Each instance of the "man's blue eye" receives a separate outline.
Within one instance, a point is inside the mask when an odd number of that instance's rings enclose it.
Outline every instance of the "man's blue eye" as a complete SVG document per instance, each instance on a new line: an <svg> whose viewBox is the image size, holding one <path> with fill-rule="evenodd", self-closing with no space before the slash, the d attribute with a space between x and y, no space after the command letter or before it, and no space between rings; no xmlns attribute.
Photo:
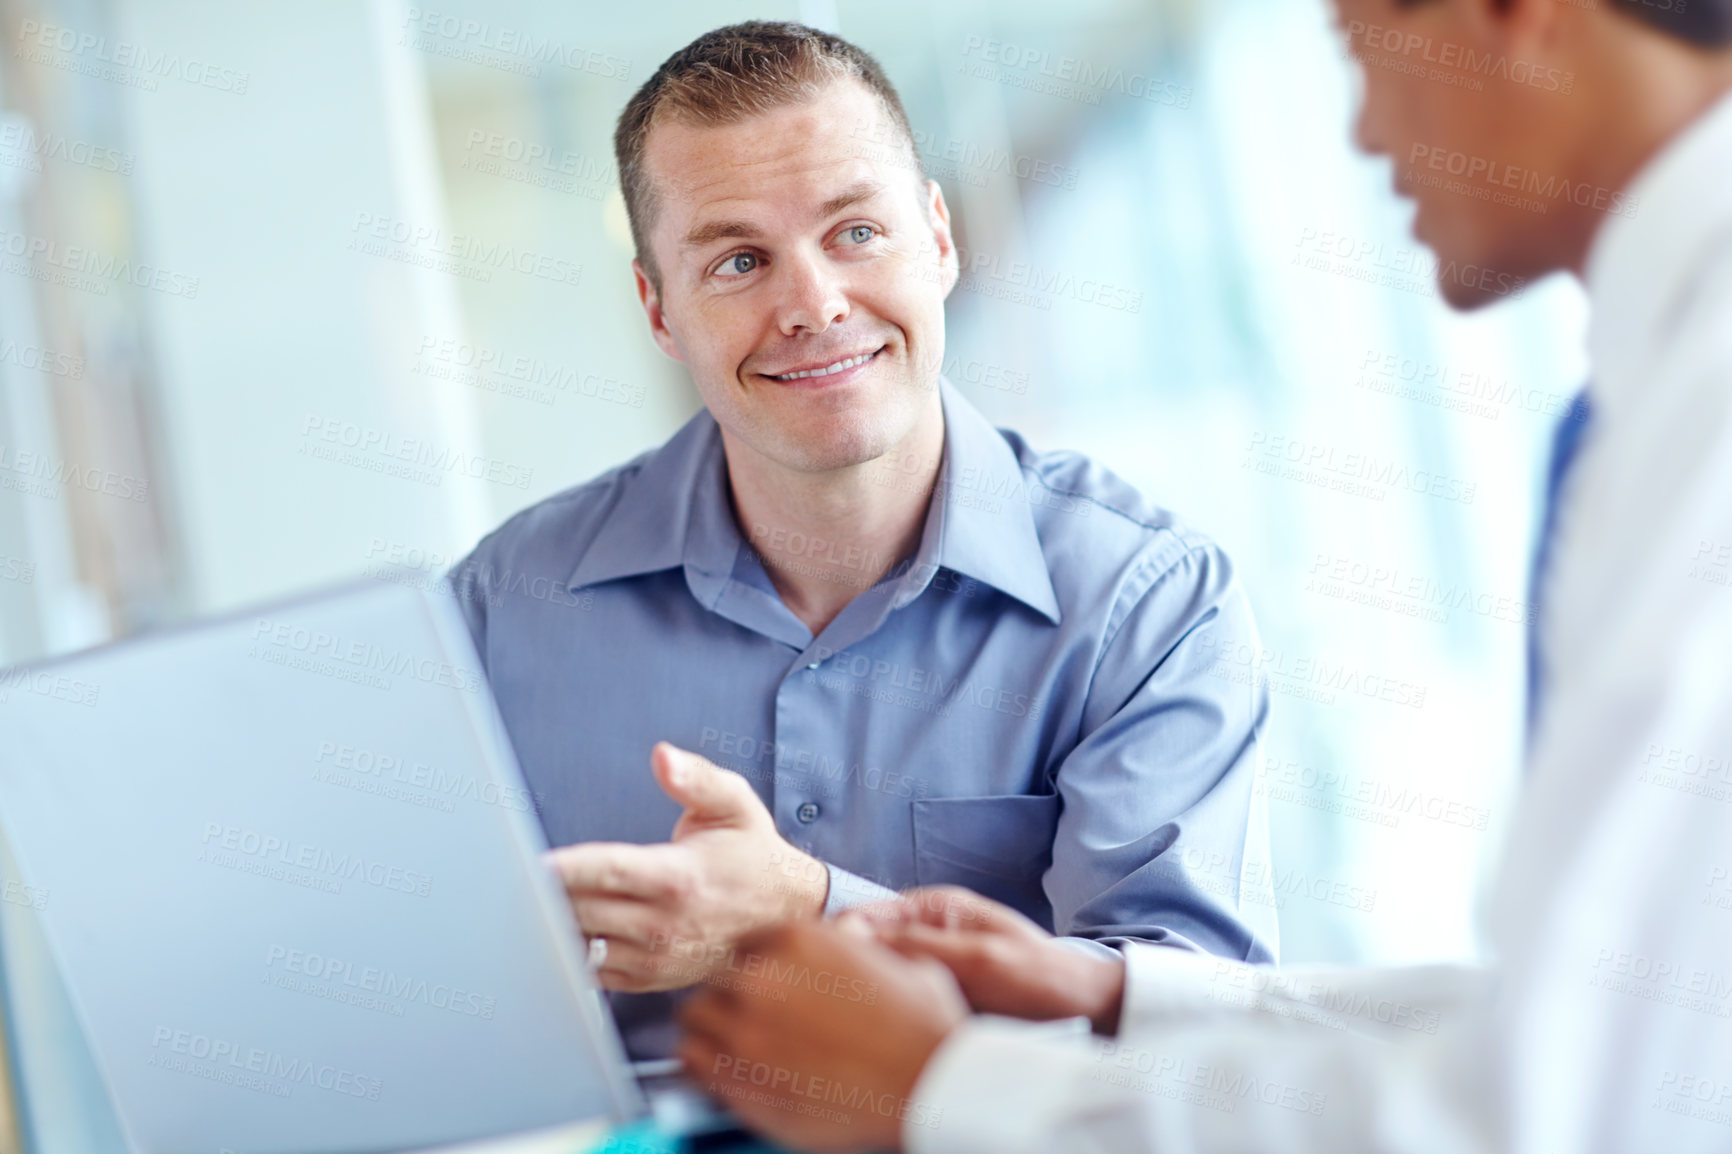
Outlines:
<svg viewBox="0 0 1732 1154"><path fill-rule="evenodd" d="M718 269L719 273L735 275L743 275L753 270L757 265L757 259L753 254L745 253L740 253L726 259ZM741 262L746 262L743 266Z"/></svg>
<svg viewBox="0 0 1732 1154"><path fill-rule="evenodd" d="M857 225L848 229L846 234L851 241L862 244L867 242L876 234L876 230L871 226L863 225Z"/></svg>

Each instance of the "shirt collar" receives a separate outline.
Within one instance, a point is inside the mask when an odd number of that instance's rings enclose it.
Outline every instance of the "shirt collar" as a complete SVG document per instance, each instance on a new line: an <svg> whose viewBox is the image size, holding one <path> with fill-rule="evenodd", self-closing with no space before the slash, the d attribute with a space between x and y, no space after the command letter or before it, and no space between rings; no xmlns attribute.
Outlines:
<svg viewBox="0 0 1732 1154"><path fill-rule="evenodd" d="M1703 262L1716 258L1717 242L1732 229L1732 102L1731 93L1665 146L1635 178L1624 194L1629 214L1611 216L1603 223L1590 248L1584 278L1592 305L1589 345L1595 376L1593 387L1596 415L1616 411L1648 385L1644 370L1653 363L1655 346L1662 342Z"/></svg>
<svg viewBox="0 0 1732 1154"><path fill-rule="evenodd" d="M681 567L689 561L705 572L725 577L731 572L741 540L727 494L725 460L718 426L707 410L701 410L667 442L647 455L634 473L622 481L618 500L568 579L569 589Z"/></svg>
<svg viewBox="0 0 1732 1154"><path fill-rule="evenodd" d="M894 603L898 608L920 594L939 566L979 580L1035 609L1056 624L1062 617L1033 519L1028 482L1007 440L942 377L939 384L945 421L944 457L916 557L902 580ZM707 411L701 411L660 448L650 453L622 486L621 495L567 581L570 589L684 566L707 578L693 588L724 584L732 574L743 541L728 498L727 475L719 428Z"/></svg>
<svg viewBox="0 0 1732 1154"><path fill-rule="evenodd" d="M1040 612L1056 625L1062 617L1032 513L1031 486L1011 445L972 404L941 376L940 389L945 419L945 451L922 541L910 576L921 588L937 565L980 581Z"/></svg>

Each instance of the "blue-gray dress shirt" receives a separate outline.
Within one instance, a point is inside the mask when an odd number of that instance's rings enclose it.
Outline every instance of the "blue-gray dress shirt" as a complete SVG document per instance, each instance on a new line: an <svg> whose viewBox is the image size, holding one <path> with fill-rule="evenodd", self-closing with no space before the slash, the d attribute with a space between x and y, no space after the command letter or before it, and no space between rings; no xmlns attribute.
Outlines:
<svg viewBox="0 0 1732 1154"><path fill-rule="evenodd" d="M702 411L660 448L514 515L457 566L452 579L550 843L666 841L679 812L649 772L649 749L665 738L751 780L787 841L828 864L831 911L900 887L954 882L1008 904L1057 933L1108 945L1135 938L1252 961L1273 961L1272 911L1257 908L1250 881L1266 875L1267 835L1256 777L1267 690L1219 655L1257 650L1251 611L1224 552L1081 454L1034 452L1017 434L998 430L944 381L944 457L916 555L859 595L817 637L784 605L732 511L723 445L714 418ZM869 564L837 544L782 541L784 548ZM907 483L894 466L879 474L886 485Z"/></svg>

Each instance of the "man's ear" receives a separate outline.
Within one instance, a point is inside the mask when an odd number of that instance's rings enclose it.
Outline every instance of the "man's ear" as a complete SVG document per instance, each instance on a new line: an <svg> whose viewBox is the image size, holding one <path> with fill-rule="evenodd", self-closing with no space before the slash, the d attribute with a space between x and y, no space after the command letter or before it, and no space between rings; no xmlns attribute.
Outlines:
<svg viewBox="0 0 1732 1154"><path fill-rule="evenodd" d="M652 337L664 353L676 361L685 362L677 341L668 326L662 307L659 292L639 260L633 258L632 265L638 295L650 326Z"/></svg>
<svg viewBox="0 0 1732 1154"><path fill-rule="evenodd" d="M936 181L928 180L926 208L934 246L938 257L943 295L946 299L959 279L959 259L952 234L950 216L941 188Z"/></svg>

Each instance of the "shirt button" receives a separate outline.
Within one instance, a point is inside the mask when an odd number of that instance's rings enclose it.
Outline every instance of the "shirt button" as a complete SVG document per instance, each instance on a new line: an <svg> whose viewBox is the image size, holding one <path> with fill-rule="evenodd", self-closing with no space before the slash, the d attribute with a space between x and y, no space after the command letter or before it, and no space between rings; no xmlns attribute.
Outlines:
<svg viewBox="0 0 1732 1154"><path fill-rule="evenodd" d="M820 808L816 803L807 802L800 805L796 812L797 819L804 824L808 824L816 820L820 813Z"/></svg>
<svg viewBox="0 0 1732 1154"><path fill-rule="evenodd" d="M815 661L805 666L809 670L815 670L819 668L821 663L816 661Z"/></svg>

